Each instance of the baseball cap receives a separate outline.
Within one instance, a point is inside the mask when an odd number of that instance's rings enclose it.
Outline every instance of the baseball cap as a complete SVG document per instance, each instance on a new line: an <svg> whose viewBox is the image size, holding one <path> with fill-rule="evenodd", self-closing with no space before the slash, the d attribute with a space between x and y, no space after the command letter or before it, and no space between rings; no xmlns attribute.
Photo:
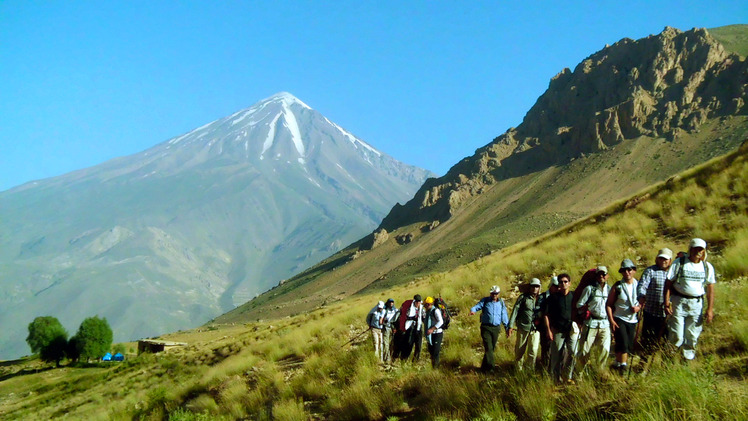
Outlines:
<svg viewBox="0 0 748 421"><path fill-rule="evenodd" d="M705 241L699 238L695 238L691 240L689 248L696 248L698 247L706 249L707 245Z"/></svg>
<svg viewBox="0 0 748 421"><path fill-rule="evenodd" d="M669 248L663 248L658 251L658 253L657 257L661 257L667 259L672 259L673 253Z"/></svg>
<svg viewBox="0 0 748 421"><path fill-rule="evenodd" d="M500 287L495 285L491 287L490 294L496 293L496 294L500 293Z"/></svg>
<svg viewBox="0 0 748 421"><path fill-rule="evenodd" d="M532 286L539 286L541 285L541 281L537 278L532 278L532 279L529 285Z"/></svg>
<svg viewBox="0 0 748 421"><path fill-rule="evenodd" d="M558 286L559 284L557 276L552 276L551 278L550 285L553 286Z"/></svg>
<svg viewBox="0 0 748 421"><path fill-rule="evenodd" d="M420 294L416 294L413 299L414 301L418 302L422 301L422 296L421 298Z"/></svg>
<svg viewBox="0 0 748 421"><path fill-rule="evenodd" d="M383 301L379 301L377 307L381 309L385 307L385 305Z"/></svg>
<svg viewBox="0 0 748 421"><path fill-rule="evenodd" d="M606 274L608 273L608 270L606 266L602 265L596 267L596 273L602 272Z"/></svg>

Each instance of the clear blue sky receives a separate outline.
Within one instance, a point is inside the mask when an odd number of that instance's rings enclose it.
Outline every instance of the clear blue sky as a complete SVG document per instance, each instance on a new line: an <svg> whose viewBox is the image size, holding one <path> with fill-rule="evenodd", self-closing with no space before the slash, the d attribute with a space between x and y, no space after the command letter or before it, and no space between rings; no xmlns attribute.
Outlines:
<svg viewBox="0 0 748 421"><path fill-rule="evenodd" d="M525 113L547 88L549 79L565 67L572 67L594 52L625 37L639 38L658 33L667 25L686 29L748 22L746 1L674 2L626 1L564 2L525 2L531 5L516 6L504 1L69 1L0 0L0 191L32 180L54 176L143 150L248 106L281 90L290 92L338 124L395 158L442 174L455 163L509 128L520 124Z"/></svg>

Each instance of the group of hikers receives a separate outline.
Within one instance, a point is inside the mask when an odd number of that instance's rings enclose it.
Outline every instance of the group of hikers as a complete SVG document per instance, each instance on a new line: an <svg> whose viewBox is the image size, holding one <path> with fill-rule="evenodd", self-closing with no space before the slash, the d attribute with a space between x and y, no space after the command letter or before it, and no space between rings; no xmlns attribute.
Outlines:
<svg viewBox="0 0 748 421"><path fill-rule="evenodd" d="M699 237L690 241L688 252L680 252L676 257L668 247L658 250L654 265L645 268L639 280L635 277L637 269L632 259L624 258L618 270L621 279L609 286L609 268L600 265L585 272L576 289L571 291L572 278L567 272L552 277L547 291L540 293L541 281L535 278L521 287L522 293L509 313L497 286L491 287L489 294L470 309L470 316L480 312L480 333L484 350L481 370L486 372L495 370L494 351L503 326L507 339L516 331L515 356L517 370L533 370L538 366L545 367L559 381L573 382L574 373L582 373L587 367L599 371L607 369L612 337L615 341L615 369L624 372L629 367L629 356L633 354L637 336L638 324L642 322L640 343L645 356L664 346L674 350L679 349L684 359L691 360L696 357L696 346L704 321L710 324L713 318L715 273L712 265L706 261L708 244ZM422 302L420 294L396 308L393 298L379 304L366 316L374 338L375 354L382 363L389 363L397 359L407 360L415 348L414 360L419 359L424 333L433 367L438 367L441 345L450 317L448 308L441 298L428 297Z"/></svg>

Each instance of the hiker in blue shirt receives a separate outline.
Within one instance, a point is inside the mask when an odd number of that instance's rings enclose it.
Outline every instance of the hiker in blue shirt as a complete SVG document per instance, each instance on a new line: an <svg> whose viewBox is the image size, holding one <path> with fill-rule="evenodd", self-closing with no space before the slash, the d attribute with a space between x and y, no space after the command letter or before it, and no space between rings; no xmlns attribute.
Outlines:
<svg viewBox="0 0 748 421"><path fill-rule="evenodd" d="M508 335L508 316L506 307L503 301L499 298L500 290L499 286L493 286L490 291L490 296L482 299L474 306L470 309L470 315L474 315L478 311L482 311L481 316L481 336L485 353L481 365L481 370L486 372L491 371L495 368L494 355L495 348L501 329L501 325L503 325Z"/></svg>

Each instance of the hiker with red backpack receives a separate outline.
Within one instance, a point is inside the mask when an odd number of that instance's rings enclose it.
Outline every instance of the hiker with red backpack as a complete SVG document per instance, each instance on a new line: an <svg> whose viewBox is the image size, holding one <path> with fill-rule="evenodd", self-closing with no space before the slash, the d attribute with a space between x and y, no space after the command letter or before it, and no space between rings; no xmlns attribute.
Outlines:
<svg viewBox="0 0 748 421"><path fill-rule="evenodd" d="M698 339L702 330L703 322L711 323L713 319L715 273L712 265L706 261L706 255L707 244L703 239L694 238L690 243L688 255L675 260L669 268L665 290L664 306L666 313L671 316L668 321L669 337L670 343L681 350L684 358L688 360L694 359L696 355L695 351ZM706 315L702 314L705 295L707 304Z"/></svg>
<svg viewBox="0 0 748 421"><path fill-rule="evenodd" d="M515 346L515 358L518 370L522 371L523 369L534 370L539 348L540 340L540 334L539 330L541 317L538 299L541 285L540 279L533 278L527 286L528 290L518 298L514 306L508 323L509 327L507 335L508 337L517 329L517 336Z"/></svg>
<svg viewBox="0 0 748 421"><path fill-rule="evenodd" d="M474 306L470 310L470 316L475 315L477 311L481 311L481 336L484 349L484 355L481 366L481 371L488 372L495 370L494 353L496 344L500 333L502 323L508 336L508 318L506 306L503 301L499 298L500 290L499 286L493 286L490 291L490 296L482 299Z"/></svg>
<svg viewBox="0 0 748 421"><path fill-rule="evenodd" d="M593 354L594 367L600 370L606 369L610 348L611 340L610 325L607 314L606 305L609 294L609 288L607 284L608 271L606 266L598 266L595 270L597 280L596 284L585 287L576 306L581 311L584 328L579 356L579 366L583 369Z"/></svg>
<svg viewBox="0 0 748 421"><path fill-rule="evenodd" d="M400 309L400 316L398 322L398 329L400 332L400 346L398 352L400 358L405 362L409 357L415 346L415 351L413 360L416 361L419 359L422 343L423 327L423 318L424 310L421 304L422 300L420 295L416 294L412 300L406 300L402 305Z"/></svg>
<svg viewBox="0 0 748 421"><path fill-rule="evenodd" d="M443 332L444 318L441 309L434 305L434 298L429 296L424 302L424 309L423 322L426 332L427 349L430 355L432 364L432 368L437 368L440 360L440 351L443 338Z"/></svg>

